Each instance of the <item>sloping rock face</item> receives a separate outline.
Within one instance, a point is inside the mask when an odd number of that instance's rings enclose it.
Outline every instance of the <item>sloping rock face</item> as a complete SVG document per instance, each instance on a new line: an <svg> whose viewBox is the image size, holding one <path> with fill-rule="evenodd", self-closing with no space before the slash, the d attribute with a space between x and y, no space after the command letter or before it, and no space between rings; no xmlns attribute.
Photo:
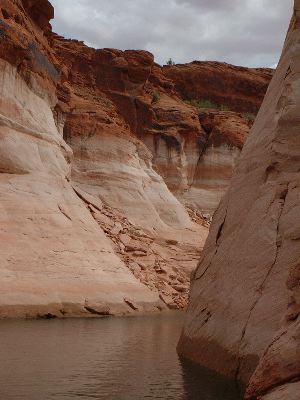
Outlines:
<svg viewBox="0 0 300 400"><path fill-rule="evenodd" d="M38 316L102 315L133 312L132 302L138 310L152 310L163 307L157 292L151 291L136 278L115 253L111 243L72 188L70 181L70 167L72 152L59 133L54 120L52 110L56 103L56 87L59 77L56 66L57 62L48 45L49 23L53 10L47 1L32 2L8 1L3 0L1 4L0 49L1 55L0 72L0 133L1 137L0 164L1 221L0 240L1 267L0 272L0 316ZM39 12L31 12L33 5L40 5ZM37 13L38 21L32 20Z"/></svg>
<svg viewBox="0 0 300 400"><path fill-rule="evenodd" d="M258 112L273 74L273 70L264 68L247 68L235 66L225 63L195 61L189 64L166 66L163 67L163 73L175 83L175 88L180 95L185 100L208 100L211 102L237 112L252 113L256 114Z"/></svg>
<svg viewBox="0 0 300 400"><path fill-rule="evenodd" d="M217 210L201 260L193 278L189 308L183 333L179 345L179 353L208 367L247 383L260 359L259 365L252 378L246 395L247 399L295 399L299 397L300 353L299 253L299 157L300 151L299 128L300 91L299 81L300 1L296 0L292 21L280 62L252 131L244 147L228 192Z"/></svg>
<svg viewBox="0 0 300 400"><path fill-rule="evenodd" d="M66 76L62 78L59 94L59 107L66 112L67 117L64 126L64 137L74 151L73 180L85 186L91 186L91 190L100 190L103 199L116 207L120 207L133 221L150 230L168 231L168 225L180 228L191 228L192 224L185 209L167 189L163 180L152 168L152 155L142 141L137 137L139 132L143 133L143 127L139 127L139 121L142 117L137 108L137 103L144 107L144 112L149 114L153 112L151 105L152 94L144 91L153 63L153 56L146 52L122 52L115 50L92 50L79 42L69 41L53 36L53 45ZM179 120L185 119L188 132L201 135L200 125L196 115L192 118L192 111L183 104L183 110L188 115L181 115L178 109ZM178 131L180 122L174 121L173 125Z"/></svg>

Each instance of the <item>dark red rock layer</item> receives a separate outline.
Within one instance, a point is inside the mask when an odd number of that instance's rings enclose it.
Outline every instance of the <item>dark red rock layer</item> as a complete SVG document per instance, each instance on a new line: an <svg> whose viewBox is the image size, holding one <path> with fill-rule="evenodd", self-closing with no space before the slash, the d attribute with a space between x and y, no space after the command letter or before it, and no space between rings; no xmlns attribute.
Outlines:
<svg viewBox="0 0 300 400"><path fill-rule="evenodd" d="M164 66L163 71L166 76L174 82L175 88L181 97L185 100L192 100L209 101L221 107L228 109L232 111L257 114L273 73L273 69L259 68L247 68L235 66L229 64L216 62L195 61L188 64L182 64L171 66Z"/></svg>

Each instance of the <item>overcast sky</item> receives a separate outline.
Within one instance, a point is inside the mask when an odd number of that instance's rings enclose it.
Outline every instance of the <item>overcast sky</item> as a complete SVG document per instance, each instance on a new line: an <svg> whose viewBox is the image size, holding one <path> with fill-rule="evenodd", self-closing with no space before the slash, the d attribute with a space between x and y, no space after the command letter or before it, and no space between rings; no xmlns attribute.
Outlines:
<svg viewBox="0 0 300 400"><path fill-rule="evenodd" d="M97 48L140 49L148 50L154 54L156 62L163 64L170 57L177 63L189 62L195 60L216 60L244 66L274 66L278 61L291 14L293 0L50 0L55 8L55 19L52 23L54 31L67 37L84 40L86 44Z"/></svg>

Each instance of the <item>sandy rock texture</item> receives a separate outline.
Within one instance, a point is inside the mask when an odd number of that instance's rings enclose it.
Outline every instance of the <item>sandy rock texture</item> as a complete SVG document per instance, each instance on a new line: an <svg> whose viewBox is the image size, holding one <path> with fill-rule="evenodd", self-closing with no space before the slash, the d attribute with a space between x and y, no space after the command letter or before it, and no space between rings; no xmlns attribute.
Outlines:
<svg viewBox="0 0 300 400"><path fill-rule="evenodd" d="M198 267L193 278L189 308L183 333L179 345L179 353L221 373L234 377L242 383L247 383L252 376L246 395L246 399L295 399L299 397L300 358L299 291L299 256L300 252L299 233L299 115L300 101L299 78L300 2L297 0L289 30L280 62L256 121L244 147L229 189L215 215L207 242Z"/></svg>

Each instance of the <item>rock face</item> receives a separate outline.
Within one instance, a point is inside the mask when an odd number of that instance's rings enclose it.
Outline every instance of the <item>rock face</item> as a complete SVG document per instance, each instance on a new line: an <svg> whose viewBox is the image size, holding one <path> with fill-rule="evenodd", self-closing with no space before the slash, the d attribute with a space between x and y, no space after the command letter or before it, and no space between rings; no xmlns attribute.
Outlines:
<svg viewBox="0 0 300 400"><path fill-rule="evenodd" d="M181 203L191 208L190 213L193 220L205 225L205 221L194 216L195 210L214 210L230 179L235 160L249 131L249 122L238 113L207 110L200 111L183 102L174 91L172 82L164 77L161 68L155 65L151 54L144 51L120 51L112 49L97 50L89 48L79 41L67 40L57 35L52 35L51 44L60 63L63 73L58 89L59 102L56 115L65 114L63 133L65 139L74 151L72 178L85 192L98 198L128 219L131 227L136 226L143 231L143 235L136 235L128 225L124 227L125 233L130 229L133 246L122 242L119 235L112 237L120 256L132 272L152 289L158 289L163 300L172 308L186 305L189 283L189 274L194 268L206 235L206 230L192 223ZM201 238L199 243L194 235L198 231ZM207 158L202 157L208 152Z"/></svg>
<svg viewBox="0 0 300 400"><path fill-rule="evenodd" d="M75 185L87 194L101 200L104 205L110 208L109 214L105 213L105 219L92 211L93 215L113 242L119 256L137 278L153 290L158 290L163 301L173 308L186 306L189 284L189 277L196 264L206 236L207 228L193 222L185 208L170 191L162 178L152 167L152 154L139 137L144 131L142 124L150 123L147 119L153 112L152 107L153 87L147 82L153 67L153 56L146 52L124 52L106 49L100 50L90 49L80 42L66 40L53 34L52 45L64 73L58 88L59 103L56 110L58 116L64 112L65 116L63 136L73 150L72 179ZM179 115L186 119L186 130L200 132L200 125L195 112L182 103L182 110L176 110ZM178 102L163 94L167 100L174 103L174 110ZM175 130L180 128L180 122L176 120L173 124ZM198 242L197 232L201 238Z"/></svg>
<svg viewBox="0 0 300 400"><path fill-rule="evenodd" d="M300 1L296 0L294 13L280 62L254 126L243 150L229 189L215 215L211 230L199 265L194 275L187 318L179 346L179 351L182 355L247 384L256 367L246 394L247 399L295 399L299 397L300 355L300 341L299 242L299 156L300 152L299 131L299 120L300 98L299 81Z"/></svg>
<svg viewBox="0 0 300 400"><path fill-rule="evenodd" d="M109 142L116 133L126 138L131 135L131 142L144 143L146 147L139 145L150 156L154 168L164 180L170 190L181 202L190 207L205 211L214 212L227 187L234 165L251 125L247 116L235 112L199 109L183 102L176 93L173 82L164 76L162 68L155 64L151 54L144 51L122 51L110 49L97 50L88 48L81 42L68 40L53 34L52 45L60 62L64 74L59 90L60 107L64 110L73 110L68 115L64 130L66 139L73 149L81 145L86 124L93 124L92 130L97 130L104 141L106 132ZM137 205L131 199L128 205L135 211ZM82 158L82 150L77 158ZM74 144L79 138L80 144Z"/></svg>
<svg viewBox="0 0 300 400"><path fill-rule="evenodd" d="M131 274L127 267L115 253L111 243L73 189L70 180L70 167L72 152L59 133L54 120L52 110L57 102L55 93L59 75L56 68L56 60L49 47L47 37L48 31L48 1L37 2L47 13L44 19L40 12L37 24L23 12L23 7L31 9L32 2L2 1L1 46L0 78L1 82L0 119L1 148L0 153L1 233L0 248L1 260L0 279L1 283L0 298L0 316L26 316L102 315L133 312L127 298L140 310L152 310L163 307L157 292L151 291Z"/></svg>
<svg viewBox="0 0 300 400"><path fill-rule="evenodd" d="M67 65L59 65L59 59L51 47L53 40L49 25L52 7L46 2L3 1L1 5L1 124L1 153L0 157L1 183L1 271L0 316L37 316L106 315L163 309L166 303L175 308L183 306L187 295L189 274L195 263L206 235L207 229L193 222L185 209L171 193L159 175L152 169L150 153L142 142L133 136L126 124L116 113L106 97L102 108L89 97L100 93L89 93L90 86L80 85L80 74L72 65L72 86L66 82ZM62 133L73 144L74 154L64 139ZM182 258L183 267L173 271ZM170 258L171 262L163 269L165 260ZM37 12L36 4L46 13ZM63 101L63 95L71 97L68 101ZM179 254L175 253L179 242ZM146 271L140 280L141 271ZM152 270L147 270L150 263Z"/></svg>
<svg viewBox="0 0 300 400"><path fill-rule="evenodd" d="M184 100L206 100L229 109L233 111L256 114L260 107L271 78L273 74L273 70L264 68L249 68L239 67L228 64L216 62L205 62L195 61L191 63L182 65L164 66L163 71L166 76L174 81L176 90Z"/></svg>
<svg viewBox="0 0 300 400"><path fill-rule="evenodd" d="M144 51L97 50L89 48L79 41L65 39L53 33L49 21L54 15L53 6L46 0L2 0L0 11L0 205L2 209L0 233L0 317L21 316L88 316L121 314L185 307L188 297L190 273L195 267L207 235L210 215L203 216L200 211L213 212L226 188L235 162L250 127L248 119L236 112L198 108L183 101L164 69L154 63L152 54Z"/></svg>
<svg viewBox="0 0 300 400"><path fill-rule="evenodd" d="M206 212L213 213L227 189L235 165L250 129L251 122L244 118L241 114L229 111L207 110L199 110L199 117L200 123L205 135L201 143L201 153L196 156L194 165L188 159L188 175L187 184L182 191L174 189L174 192L181 202L194 209L199 209Z"/></svg>

